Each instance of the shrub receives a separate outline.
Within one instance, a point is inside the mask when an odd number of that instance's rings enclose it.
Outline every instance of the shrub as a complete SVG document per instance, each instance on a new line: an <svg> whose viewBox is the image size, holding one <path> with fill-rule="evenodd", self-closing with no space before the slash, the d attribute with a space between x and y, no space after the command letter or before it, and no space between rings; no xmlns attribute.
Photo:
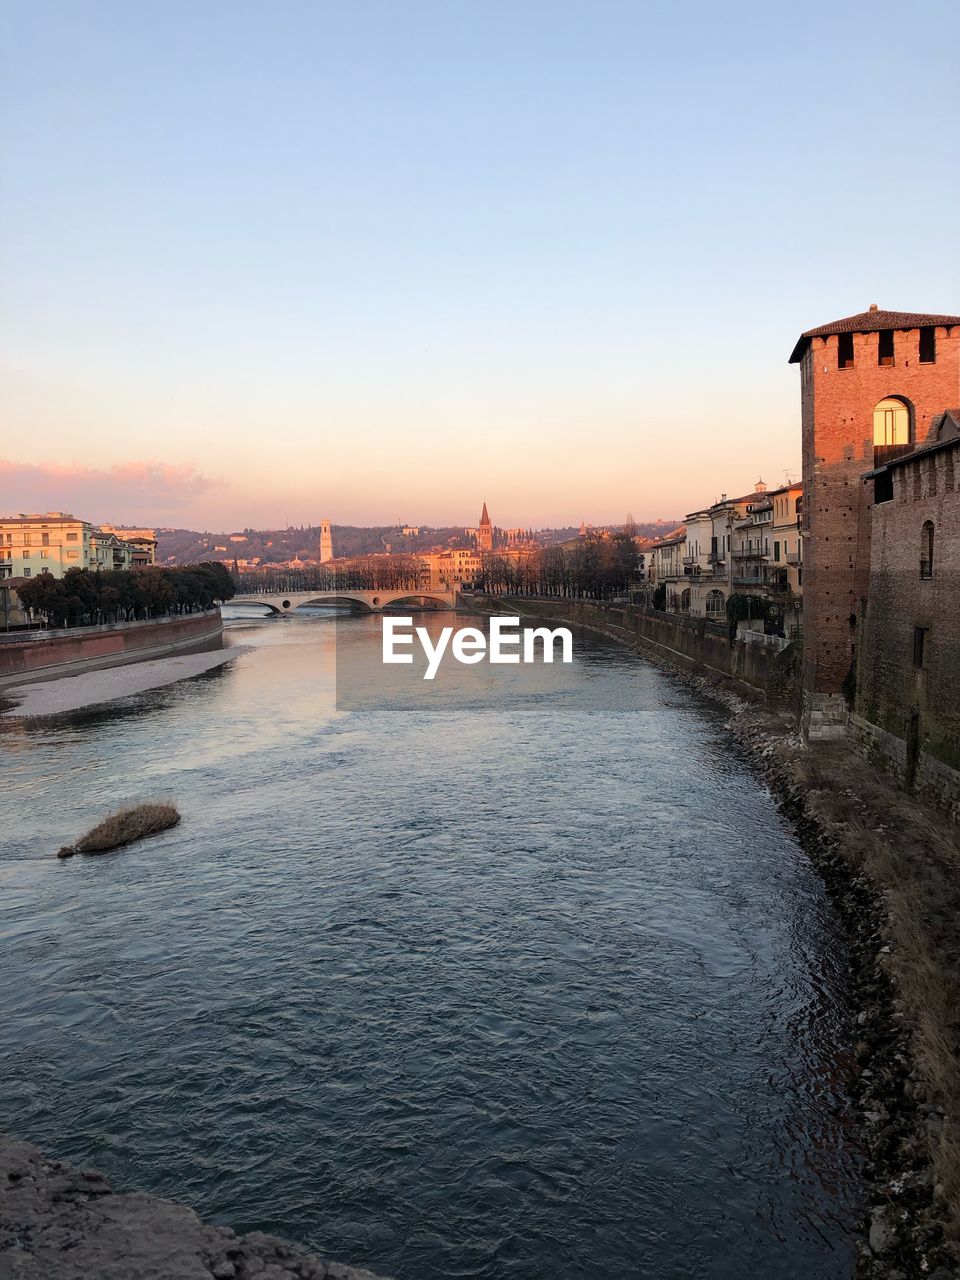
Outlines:
<svg viewBox="0 0 960 1280"><path fill-rule="evenodd" d="M91 854L105 852L123 846L150 835L157 834L180 823L180 815L176 807L171 803L150 802L118 811L96 826L72 846L64 846L58 852L58 857L67 857L79 852Z"/></svg>

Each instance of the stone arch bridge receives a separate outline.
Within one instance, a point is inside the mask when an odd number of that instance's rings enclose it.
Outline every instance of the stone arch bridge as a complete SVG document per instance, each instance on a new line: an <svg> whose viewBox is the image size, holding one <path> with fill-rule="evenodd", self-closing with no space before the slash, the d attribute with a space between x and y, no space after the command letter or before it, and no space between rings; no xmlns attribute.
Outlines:
<svg viewBox="0 0 960 1280"><path fill-rule="evenodd" d="M347 606L360 611L377 613L406 604L415 607L425 603L437 608L453 610L457 607L457 591L363 590L345 590L313 591L307 590L291 592L236 594L227 605L250 605L265 606L278 616L290 616L299 606L310 604L340 606Z"/></svg>

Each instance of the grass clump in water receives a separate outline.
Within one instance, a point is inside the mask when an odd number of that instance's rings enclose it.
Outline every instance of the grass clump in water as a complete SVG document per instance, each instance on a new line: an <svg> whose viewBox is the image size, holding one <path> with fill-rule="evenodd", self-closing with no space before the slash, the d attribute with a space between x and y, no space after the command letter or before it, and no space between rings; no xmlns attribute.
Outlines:
<svg viewBox="0 0 960 1280"><path fill-rule="evenodd" d="M175 805L163 802L149 802L120 810L98 824L72 846L64 846L58 852L58 857L69 857L76 853L96 854L106 852L129 844L145 837L167 830L180 822L180 814Z"/></svg>

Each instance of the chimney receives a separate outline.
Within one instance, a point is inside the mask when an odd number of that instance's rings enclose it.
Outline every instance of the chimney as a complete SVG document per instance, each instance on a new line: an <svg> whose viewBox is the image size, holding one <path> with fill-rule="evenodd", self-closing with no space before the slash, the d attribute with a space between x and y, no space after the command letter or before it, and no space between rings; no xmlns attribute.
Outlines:
<svg viewBox="0 0 960 1280"><path fill-rule="evenodd" d="M876 303L871 303L869 306L869 312L878 312L878 307Z"/></svg>

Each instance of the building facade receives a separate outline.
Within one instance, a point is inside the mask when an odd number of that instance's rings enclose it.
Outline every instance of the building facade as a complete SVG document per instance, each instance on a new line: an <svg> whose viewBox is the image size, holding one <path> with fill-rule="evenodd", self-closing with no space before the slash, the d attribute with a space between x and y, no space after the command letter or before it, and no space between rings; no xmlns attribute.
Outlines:
<svg viewBox="0 0 960 1280"><path fill-rule="evenodd" d="M853 676L858 620L866 604L870 582L872 497L861 476L926 442L934 420L947 408L960 402L960 317L886 311L873 306L868 311L808 330L799 337L789 361L800 365L802 418L804 578L803 730L808 739L839 737L847 731L847 691Z"/></svg>
<svg viewBox="0 0 960 1280"><path fill-rule="evenodd" d="M49 512L42 514L21 514L15 517L0 518L0 578L22 577L29 578L45 572L59 579L71 568L90 568L91 541L94 531L93 525L64 512Z"/></svg>

